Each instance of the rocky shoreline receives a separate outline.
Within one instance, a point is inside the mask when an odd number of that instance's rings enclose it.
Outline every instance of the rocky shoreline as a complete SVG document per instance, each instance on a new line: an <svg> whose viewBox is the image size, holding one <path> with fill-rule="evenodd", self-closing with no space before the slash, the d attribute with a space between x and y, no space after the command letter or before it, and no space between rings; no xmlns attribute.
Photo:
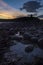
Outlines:
<svg viewBox="0 0 43 65"><path fill-rule="evenodd" d="M22 26L22 24L19 23L14 23L13 21L12 23L9 22L9 23L6 22L6 23L2 23L0 24L0 65L38 65L38 64L43 65L43 57L41 57L41 55L43 56L42 54L43 54L43 26L42 26L41 25L39 26L38 24L36 27L34 24L29 26L29 25L27 26L27 25L24 25ZM31 62L29 61L31 57L31 55L33 55L32 58L33 61ZM36 50L38 51L36 52L36 56L34 56ZM14 46L13 52L11 51ZM28 55L30 54L30 58L29 57ZM27 58L27 61L26 61L26 58ZM19 26L18 24L20 24ZM21 54L23 54L23 56ZM11 50L10 50L11 47ZM38 49L39 49L39 52ZM38 55L40 55L38 56ZM5 57L5 56L7 56ZM24 24L24 23L23 24ZM43 24L42 24L43 25ZM15 49L15 50L14 49ZM21 51L20 50L21 50ZM20 51L20 52L19 51ZM33 51L34 51L34 52ZM13 52L14 52L14 53ZM20 54L19 54L20 53ZM34 56L34 57L33 56ZM28 59L29 59L29 60ZM28 61L29 61L29 62Z"/></svg>

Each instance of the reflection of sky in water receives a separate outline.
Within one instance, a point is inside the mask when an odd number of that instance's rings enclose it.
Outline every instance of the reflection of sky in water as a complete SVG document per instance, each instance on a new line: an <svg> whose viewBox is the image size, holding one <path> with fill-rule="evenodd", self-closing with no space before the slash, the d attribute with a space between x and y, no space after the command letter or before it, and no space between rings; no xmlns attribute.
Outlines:
<svg viewBox="0 0 43 65"><path fill-rule="evenodd" d="M24 60L28 62L29 60L29 62L33 61L34 57L34 56L43 57L43 50L39 49L41 48L35 48L34 46L34 50L32 52L28 53L25 52L25 47L29 46L28 45L20 44L22 43L17 43L17 45L14 45L10 47L10 51L14 54L16 53L21 56L23 56Z"/></svg>

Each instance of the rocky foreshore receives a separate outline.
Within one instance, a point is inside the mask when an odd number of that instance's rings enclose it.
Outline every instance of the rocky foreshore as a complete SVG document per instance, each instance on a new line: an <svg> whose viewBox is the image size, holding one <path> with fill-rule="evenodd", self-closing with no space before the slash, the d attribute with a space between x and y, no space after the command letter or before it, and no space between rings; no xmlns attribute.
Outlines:
<svg viewBox="0 0 43 65"><path fill-rule="evenodd" d="M25 22L25 26L23 22L21 23L23 24L16 22L18 23L14 22L16 23L13 22L9 23L11 22L7 23L8 22L4 23L4 22L0 24L0 65L39 65L37 64L42 65L43 65L43 24L42 22L42 26L37 24L37 26L35 26L35 23L31 24L30 22L31 25L30 25ZM29 61L31 58L31 62Z"/></svg>

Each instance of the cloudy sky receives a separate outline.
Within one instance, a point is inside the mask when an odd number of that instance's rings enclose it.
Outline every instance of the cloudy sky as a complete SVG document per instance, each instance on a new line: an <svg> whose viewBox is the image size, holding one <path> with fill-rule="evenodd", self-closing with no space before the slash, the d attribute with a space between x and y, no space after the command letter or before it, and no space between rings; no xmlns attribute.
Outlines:
<svg viewBox="0 0 43 65"><path fill-rule="evenodd" d="M27 10L25 10L26 9L28 8L26 8L28 6L26 5L27 6L24 8L23 8L24 6L24 4L28 3L26 4L28 4L29 1L38 1L39 3L39 0L0 0L0 18L17 18L15 17L20 16L27 15L29 13L31 12L29 11L33 11L30 5L29 6L28 12L27 14ZM43 13L43 6L42 8L43 4L43 0L40 0L39 9L36 11L38 11L38 15L42 15ZM35 4L33 2L33 8ZM34 9L35 12L37 8L36 6L36 9ZM20 10L21 7L23 10ZM38 7L37 3L36 4ZM41 5L41 9L40 7Z"/></svg>

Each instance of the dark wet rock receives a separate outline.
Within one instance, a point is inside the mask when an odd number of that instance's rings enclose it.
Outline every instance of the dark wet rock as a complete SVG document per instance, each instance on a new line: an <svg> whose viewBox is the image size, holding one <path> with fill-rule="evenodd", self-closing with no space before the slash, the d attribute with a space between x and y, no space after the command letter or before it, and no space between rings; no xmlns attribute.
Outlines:
<svg viewBox="0 0 43 65"><path fill-rule="evenodd" d="M9 52L5 54L4 57L7 63L8 62L12 64L14 63L15 64L21 60L22 58L23 57L16 54L17 53L13 54L12 52Z"/></svg>
<svg viewBox="0 0 43 65"><path fill-rule="evenodd" d="M33 51L34 47L33 45L29 45L25 48L25 52L27 52L28 53Z"/></svg>
<svg viewBox="0 0 43 65"><path fill-rule="evenodd" d="M32 65L32 63L26 62L24 62L24 65Z"/></svg>
<svg viewBox="0 0 43 65"><path fill-rule="evenodd" d="M19 41L23 39L20 37L13 37L15 38L13 39Z"/></svg>
<svg viewBox="0 0 43 65"><path fill-rule="evenodd" d="M24 40L26 40L30 41L31 40L31 36L29 34L25 33L23 36Z"/></svg>
<svg viewBox="0 0 43 65"><path fill-rule="evenodd" d="M38 45L40 49L43 49L43 38L42 38L38 40Z"/></svg>
<svg viewBox="0 0 43 65"><path fill-rule="evenodd" d="M33 65L43 65L43 58L39 57L36 56L34 60Z"/></svg>
<svg viewBox="0 0 43 65"><path fill-rule="evenodd" d="M13 43L15 45L17 45L17 41L14 40Z"/></svg>
<svg viewBox="0 0 43 65"><path fill-rule="evenodd" d="M12 28L10 28L9 33L9 35L14 35L15 34L15 30Z"/></svg>
<svg viewBox="0 0 43 65"><path fill-rule="evenodd" d="M31 44L31 42L27 40L23 40L22 42L21 40L22 44L26 45Z"/></svg>
<svg viewBox="0 0 43 65"><path fill-rule="evenodd" d="M32 37L31 40L32 43L36 43L37 45L38 41L38 38L36 37Z"/></svg>
<svg viewBox="0 0 43 65"><path fill-rule="evenodd" d="M36 27L32 26L29 28L29 32L30 30L33 35L34 31L36 34Z"/></svg>
<svg viewBox="0 0 43 65"><path fill-rule="evenodd" d="M20 34L23 35L24 33L24 31L20 31Z"/></svg>
<svg viewBox="0 0 43 65"><path fill-rule="evenodd" d="M9 65L17 65L17 62L11 62L9 63L7 64Z"/></svg>
<svg viewBox="0 0 43 65"><path fill-rule="evenodd" d="M21 41L23 38L23 36L19 35L21 36L17 36L15 35L11 37L12 40Z"/></svg>
<svg viewBox="0 0 43 65"><path fill-rule="evenodd" d="M31 35L28 34L30 33L24 33L23 36L22 43L26 45L31 43Z"/></svg>
<svg viewBox="0 0 43 65"><path fill-rule="evenodd" d="M35 36L39 38L40 34L39 33L35 35Z"/></svg>

